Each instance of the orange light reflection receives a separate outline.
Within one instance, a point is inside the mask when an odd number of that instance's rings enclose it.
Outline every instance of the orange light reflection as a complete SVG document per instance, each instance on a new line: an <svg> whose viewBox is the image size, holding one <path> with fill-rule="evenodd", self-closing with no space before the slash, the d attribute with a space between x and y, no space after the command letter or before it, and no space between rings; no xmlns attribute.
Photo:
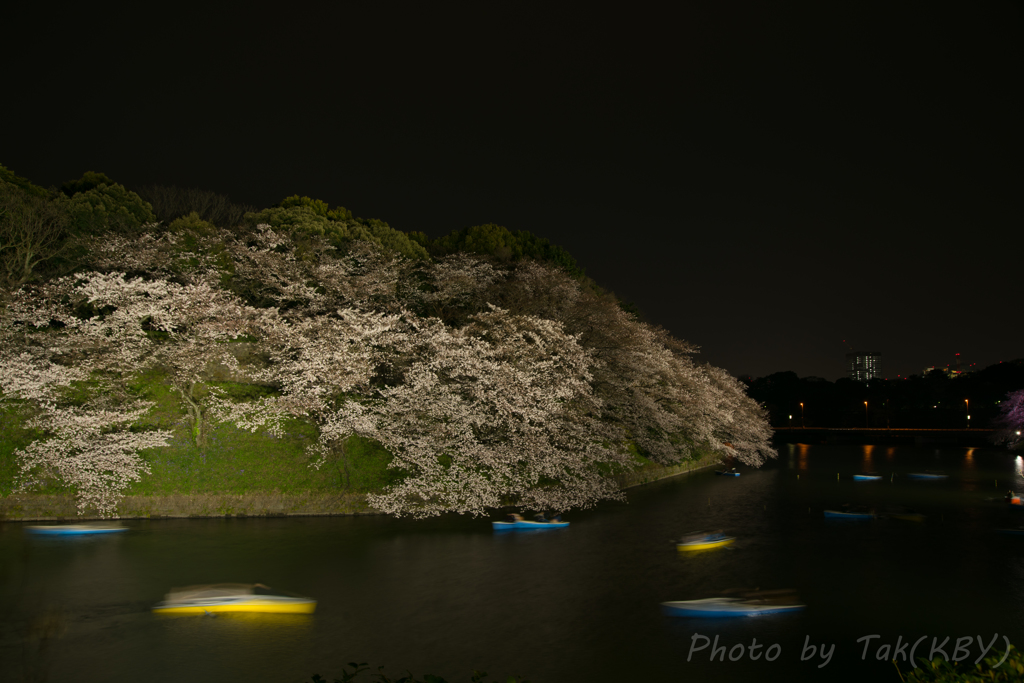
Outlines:
<svg viewBox="0 0 1024 683"><path fill-rule="evenodd" d="M973 458L975 448L968 448L965 454L965 461L964 463L965 469L975 469L975 464Z"/></svg>
<svg viewBox="0 0 1024 683"><path fill-rule="evenodd" d="M862 465L863 471L868 472L873 471L873 451L875 447L874 445L865 445L862 447L863 451L863 456Z"/></svg>

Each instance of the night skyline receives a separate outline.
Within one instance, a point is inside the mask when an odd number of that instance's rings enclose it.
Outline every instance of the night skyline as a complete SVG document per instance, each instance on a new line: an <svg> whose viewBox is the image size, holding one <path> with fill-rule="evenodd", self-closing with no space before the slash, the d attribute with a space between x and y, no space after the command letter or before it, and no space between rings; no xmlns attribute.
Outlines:
<svg viewBox="0 0 1024 683"><path fill-rule="evenodd" d="M882 375L890 378L956 362L979 368L1024 356L1011 283L1022 245L1019 225L1022 137L1020 126L1021 7L1005 1L951 9L924 3L871 7L737 5L682 9L671 15L544 13L373 10L164 17L159 26L98 18L85 9L22 18L30 38L13 49L11 92L18 93L0 140L0 163L37 184L57 186L92 169L132 188L153 183L207 189L263 209L292 194L307 195L433 238L486 222L535 233L566 249L597 282L676 335L701 347L700 359L739 375L762 376L783 370L833 380L846 375L845 353L868 348L882 352Z"/></svg>

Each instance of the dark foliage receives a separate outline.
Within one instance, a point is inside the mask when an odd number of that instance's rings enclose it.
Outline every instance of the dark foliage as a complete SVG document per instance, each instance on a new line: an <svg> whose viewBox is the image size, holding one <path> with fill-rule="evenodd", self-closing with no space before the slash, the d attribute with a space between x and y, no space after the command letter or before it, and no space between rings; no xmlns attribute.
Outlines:
<svg viewBox="0 0 1024 683"><path fill-rule="evenodd" d="M116 183L109 177L105 174L90 171L86 171L80 179L66 181L59 189L68 197L91 190L104 185L115 185Z"/></svg>
<svg viewBox="0 0 1024 683"><path fill-rule="evenodd" d="M182 188L174 186L151 185L138 188L138 195L151 204L156 218L166 224L185 216L194 213L201 219L219 227L230 228L240 224L246 213L256 211L255 207L232 202L228 197L209 191L196 188Z"/></svg>
<svg viewBox="0 0 1024 683"><path fill-rule="evenodd" d="M505 227L493 224L487 224L456 231L431 242L429 248L431 255L436 257L461 252L491 256L501 261L515 261L523 259L533 259L558 266L574 277L581 279L585 277L584 271L567 251L545 239L523 230L512 232Z"/></svg>
<svg viewBox="0 0 1024 683"><path fill-rule="evenodd" d="M58 195L51 198L47 192L16 176L0 165L0 214L0 286L14 288L38 278L41 273L61 272L62 261L69 259L68 236L71 219L64 198Z"/></svg>
<svg viewBox="0 0 1024 683"><path fill-rule="evenodd" d="M27 194L42 199L48 199L51 193L46 190L32 183L27 179L17 175L2 165L0 165L0 182L10 184L19 188Z"/></svg>

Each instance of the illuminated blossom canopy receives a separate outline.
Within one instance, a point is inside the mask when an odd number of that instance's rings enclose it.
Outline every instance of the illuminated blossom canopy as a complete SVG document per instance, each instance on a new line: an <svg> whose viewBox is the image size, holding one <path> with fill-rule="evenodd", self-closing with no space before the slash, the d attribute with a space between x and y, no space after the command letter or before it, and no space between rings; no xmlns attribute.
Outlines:
<svg viewBox="0 0 1024 683"><path fill-rule="evenodd" d="M167 444L168 432L132 428L151 406L128 391L129 378L157 368L180 399L195 445L202 447L211 424L222 423L280 434L290 418L315 425L320 436L308 449L313 467L344 458L352 434L377 442L390 453L395 482L367 497L372 506L387 513L426 516L451 511L478 515L503 506L562 511L621 496L613 476L646 460L671 465L709 449L754 466L775 455L763 411L725 371L692 361L697 349L630 315L613 300L553 266L527 261L499 266L477 256L455 253L435 261L411 260L367 242L353 241L343 251L312 234L301 238L263 224L242 235L198 224L130 239L114 236L89 243L96 269L24 287L13 293L2 315L0 360L0 399L25 411L41 436L18 454L23 489L58 480L76 492L80 506L112 515L120 496L148 470L144 451ZM231 400L215 387L214 377L262 387L260 399Z"/></svg>
<svg viewBox="0 0 1024 683"><path fill-rule="evenodd" d="M1006 443L1011 450L1024 446L1024 406L1024 389L1007 394L1006 398L1000 404L1000 413L996 423L999 428L995 438L997 443Z"/></svg>

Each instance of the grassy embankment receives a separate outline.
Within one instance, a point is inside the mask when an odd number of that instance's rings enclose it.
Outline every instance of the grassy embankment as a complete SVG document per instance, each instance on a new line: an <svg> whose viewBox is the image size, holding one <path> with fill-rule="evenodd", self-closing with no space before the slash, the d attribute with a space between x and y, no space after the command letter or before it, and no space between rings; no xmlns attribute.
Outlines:
<svg viewBox="0 0 1024 683"><path fill-rule="evenodd" d="M310 466L311 459L304 449L316 439L316 428L297 420L288 425L285 438L277 438L261 430L253 434L230 425L215 425L208 431L205 445L198 447L178 396L157 372L141 376L134 386L140 396L156 404L139 426L164 428L174 433L169 446L141 453L152 471L129 490L117 510L121 517L174 517L373 514L364 494L384 488L396 475L386 467L391 455L374 443L354 437L347 444L348 467L333 461L316 470ZM0 517L12 520L79 518L73 495L55 486L33 493L14 492L17 469L15 451L28 445L36 436L14 408L0 409ZM640 469L618 476L620 486L627 488L720 462L716 456L708 454L672 467L662 467L636 455ZM240 399L252 388L224 385ZM82 518L92 518L90 510Z"/></svg>

